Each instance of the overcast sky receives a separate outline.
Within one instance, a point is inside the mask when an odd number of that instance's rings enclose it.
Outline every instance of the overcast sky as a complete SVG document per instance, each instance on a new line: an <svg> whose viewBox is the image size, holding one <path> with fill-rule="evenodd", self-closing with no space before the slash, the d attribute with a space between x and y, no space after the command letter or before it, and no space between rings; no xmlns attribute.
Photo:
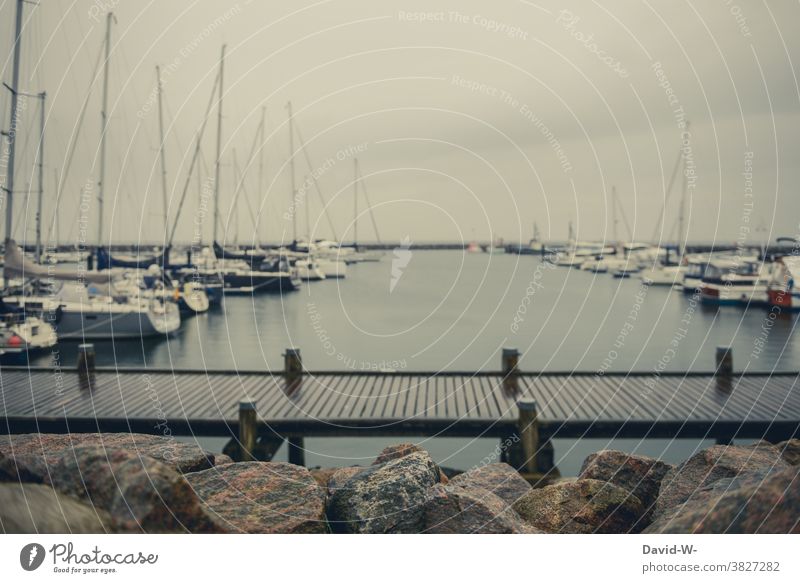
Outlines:
<svg viewBox="0 0 800 583"><path fill-rule="evenodd" d="M61 242L77 241L82 224L88 224L87 242L96 242L102 83L90 83L103 45L107 9L117 16L111 31L105 241L164 240L157 106L154 97L156 64L163 68L169 222L174 221L193 146L217 74L221 45L226 44L222 172L220 180L221 239L243 243L292 238L292 208L301 235L306 233L306 198L302 190L292 204L286 103L291 100L306 152L295 135L297 185L314 170L338 238L353 239L353 158L357 155L382 240L529 239L535 221L544 238L565 239L570 220L581 239L613 239L612 186L618 195L617 239L675 240L682 187L680 175L669 194L666 189L682 145L686 154L686 222L689 239L730 242L798 234L800 219L800 93L794 64L800 62L800 7L797 2L653 2L556 2L439 0L395 3L329 2L44 0L25 6L21 91L46 92L45 217L49 224L56 209L55 172L63 173L74 133L79 132L57 217ZM37 102L28 99L19 124L17 190L36 189ZM206 242L211 236L211 215L205 217L195 175L176 231L179 242L192 239L200 222ZM0 0L3 81L10 82L14 0ZM15 198L15 238L30 241L34 235L35 196ZM214 109L202 143L201 182L213 177L217 115ZM307 199L313 237L332 237L318 194L312 190ZM263 107L267 110L266 136L247 167ZM235 211L230 213L235 191L234 155L245 184ZM375 239L369 216L361 215L359 239ZM8 127L9 98L6 90L1 99L4 129ZM91 85L84 123L77 122ZM265 166L259 185L259 156L263 151ZM91 204L81 216L81 192ZM689 119L689 133L679 124Z"/></svg>

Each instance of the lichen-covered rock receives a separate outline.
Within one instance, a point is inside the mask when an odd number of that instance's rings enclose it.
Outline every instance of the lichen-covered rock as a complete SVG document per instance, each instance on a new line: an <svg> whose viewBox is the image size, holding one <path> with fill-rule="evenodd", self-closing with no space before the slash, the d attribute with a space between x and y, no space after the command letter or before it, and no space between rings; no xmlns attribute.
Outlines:
<svg viewBox="0 0 800 583"><path fill-rule="evenodd" d="M351 533L419 533L423 525L423 510L428 490L440 480L437 466L426 452L416 452L358 472L334 491L328 503L327 516L333 532Z"/></svg>
<svg viewBox="0 0 800 583"><path fill-rule="evenodd" d="M235 463L233 459L225 454L215 453L214 456L214 466L219 466L232 463Z"/></svg>
<svg viewBox="0 0 800 583"><path fill-rule="evenodd" d="M191 487L180 473L162 461L127 450L98 447L79 447L67 451L51 469L51 484L57 491L87 500L94 506L108 511L117 529L127 531L164 532L216 532L212 524Z"/></svg>
<svg viewBox="0 0 800 583"><path fill-rule="evenodd" d="M2 483L0 487L0 524L4 533L9 534L80 534L113 532L112 520L106 512L71 497L59 493L49 486L28 483L24 484Z"/></svg>
<svg viewBox="0 0 800 583"><path fill-rule="evenodd" d="M325 517L325 495L306 468L285 463L259 462L241 462L221 466L195 473L185 474L186 478L206 507L214 523L221 531L235 533L324 533L327 529Z"/></svg>
<svg viewBox="0 0 800 583"><path fill-rule="evenodd" d="M531 485L513 468L507 464L501 463L496 463L474 468L453 478L449 483L455 486L475 487L487 490L504 501L507 505L511 505L531 490Z"/></svg>
<svg viewBox="0 0 800 583"><path fill-rule="evenodd" d="M512 534L526 533L530 534L542 532L528 524L503 500L489 491L473 485L466 487L452 484L448 485L437 484L428 491L428 497L423 506L423 517L422 532L433 534Z"/></svg>
<svg viewBox="0 0 800 583"><path fill-rule="evenodd" d="M795 466L781 470L773 470L721 479L704 488L689 500L651 524L644 532L648 533L765 534L800 534L800 468Z"/></svg>
<svg viewBox="0 0 800 583"><path fill-rule="evenodd" d="M634 530L644 514L644 508L640 500L627 490L613 484L591 479L582 479L572 482L559 483L531 491L512 506L523 519L533 526L550 532L565 533L626 533Z"/></svg>
<svg viewBox="0 0 800 583"><path fill-rule="evenodd" d="M356 466L337 468L330 477L326 485L327 493L332 496L335 492L335 491L343 487L351 478L365 469L364 467Z"/></svg>
<svg viewBox="0 0 800 583"><path fill-rule="evenodd" d="M777 444L776 446L781 453L783 460L787 463L793 466L800 465L800 439L792 439Z"/></svg>
<svg viewBox="0 0 800 583"><path fill-rule="evenodd" d="M43 464L37 468L35 463L35 459L31 460L19 459L5 455L0 452L0 482L14 482L39 483L43 482L45 477Z"/></svg>
<svg viewBox="0 0 800 583"><path fill-rule="evenodd" d="M402 443L384 448L373 463L372 465L377 465L385 463L392 460L400 458L413 453L425 452L425 450L416 444L408 443Z"/></svg>
<svg viewBox="0 0 800 583"><path fill-rule="evenodd" d="M579 477L581 479L595 479L612 483L633 493L644 504L646 511L644 519L646 521L657 499L661 483L665 475L673 466L650 457L630 454L614 450L603 450L587 457L583 464Z"/></svg>
<svg viewBox="0 0 800 583"><path fill-rule="evenodd" d="M0 441L0 453L25 461L36 474L46 476L48 467L55 463L65 453L77 447L95 446L110 449L121 449L159 460L182 472L198 471L214 466L215 454L204 450L196 444L181 443L171 438L151 435L124 433L98 433L46 434L35 433L4 436Z"/></svg>
<svg viewBox="0 0 800 583"><path fill-rule="evenodd" d="M725 478L732 478L742 473L765 471L773 469L784 469L790 467L781 457L781 453L778 448L765 442L761 442L748 446L732 446L716 445L699 452L687 460L667 472L661 482L661 487L653 511L653 521L663 516L671 509L684 503L698 490L718 480Z"/></svg>
<svg viewBox="0 0 800 583"><path fill-rule="evenodd" d="M317 483L323 490L323 491L327 492L328 484L331 478L340 468L315 468L309 470L312 476Z"/></svg>

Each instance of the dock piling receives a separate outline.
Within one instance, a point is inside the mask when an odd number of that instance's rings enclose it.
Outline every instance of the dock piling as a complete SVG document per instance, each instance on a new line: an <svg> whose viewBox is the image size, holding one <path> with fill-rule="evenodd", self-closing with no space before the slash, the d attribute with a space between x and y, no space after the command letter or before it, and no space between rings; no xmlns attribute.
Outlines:
<svg viewBox="0 0 800 583"><path fill-rule="evenodd" d="M717 346L715 355L716 361L716 366L714 375L717 382L717 388L724 392L728 392L732 389L733 366L733 351L731 346Z"/></svg>
<svg viewBox="0 0 800 583"><path fill-rule="evenodd" d="M502 352L502 363L503 387L506 394L517 394L519 391L519 384L518 380L519 372L518 366L519 358L519 351L514 348L504 348Z"/></svg>
<svg viewBox="0 0 800 583"><path fill-rule="evenodd" d="M728 346L716 346L716 368L715 375L718 377L731 377L733 374L733 354L732 347Z"/></svg>
<svg viewBox="0 0 800 583"><path fill-rule="evenodd" d="M256 448L257 436L257 414L255 402L251 401L241 401L239 404L239 449L240 461L254 461L255 457L254 453Z"/></svg>
<svg viewBox="0 0 800 583"><path fill-rule="evenodd" d="M96 356L94 344L89 343L79 344L78 350L77 369L79 380L79 386L85 390L91 390L94 384L96 365Z"/></svg>
<svg viewBox="0 0 800 583"><path fill-rule="evenodd" d="M536 402L532 400L524 400L517 403L519 413L518 428L518 432L522 446L523 458L523 468L527 474L534 474L538 472L537 454L539 449L539 422Z"/></svg>
<svg viewBox="0 0 800 583"><path fill-rule="evenodd" d="M287 439L288 451L288 462L291 464L301 466L305 466L304 443L304 439L301 437L291 437Z"/></svg>
<svg viewBox="0 0 800 583"><path fill-rule="evenodd" d="M288 386L292 387L297 384L301 380L303 372L302 358L299 348L286 348L284 355L284 375L287 385Z"/></svg>

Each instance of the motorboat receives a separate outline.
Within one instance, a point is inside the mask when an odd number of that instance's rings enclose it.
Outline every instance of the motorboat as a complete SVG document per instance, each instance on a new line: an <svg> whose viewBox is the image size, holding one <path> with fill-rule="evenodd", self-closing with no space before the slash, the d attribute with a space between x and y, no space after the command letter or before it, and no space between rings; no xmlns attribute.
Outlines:
<svg viewBox="0 0 800 583"><path fill-rule="evenodd" d="M769 306L791 311L800 310L800 290L797 286L797 282L800 281L800 256L794 255L777 258L775 262L767 288L767 299Z"/></svg>
<svg viewBox="0 0 800 583"><path fill-rule="evenodd" d="M748 259L735 257L716 258L710 261L700 284L701 301L708 304L721 305L744 305L763 304L767 303L767 291L771 276L771 266L757 259Z"/></svg>
<svg viewBox="0 0 800 583"><path fill-rule="evenodd" d="M682 286L684 274L687 266L681 265L659 265L652 268L644 270L640 272L640 278L645 284L653 286Z"/></svg>

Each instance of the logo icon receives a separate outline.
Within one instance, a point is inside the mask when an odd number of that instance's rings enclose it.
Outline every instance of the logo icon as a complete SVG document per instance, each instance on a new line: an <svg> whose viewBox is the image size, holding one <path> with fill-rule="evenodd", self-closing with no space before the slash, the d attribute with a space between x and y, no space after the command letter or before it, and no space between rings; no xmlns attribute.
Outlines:
<svg viewBox="0 0 800 583"><path fill-rule="evenodd" d="M23 569L27 571L33 571L40 567L45 558L45 550L43 546L37 543L30 543L23 547L20 553L20 563Z"/></svg>
<svg viewBox="0 0 800 583"><path fill-rule="evenodd" d="M407 234L401 242L399 247L396 247L393 251L394 256L392 260L391 271L391 276L389 290L391 295L404 272L404 270L410 263L413 253L410 249L411 243L409 236Z"/></svg>

